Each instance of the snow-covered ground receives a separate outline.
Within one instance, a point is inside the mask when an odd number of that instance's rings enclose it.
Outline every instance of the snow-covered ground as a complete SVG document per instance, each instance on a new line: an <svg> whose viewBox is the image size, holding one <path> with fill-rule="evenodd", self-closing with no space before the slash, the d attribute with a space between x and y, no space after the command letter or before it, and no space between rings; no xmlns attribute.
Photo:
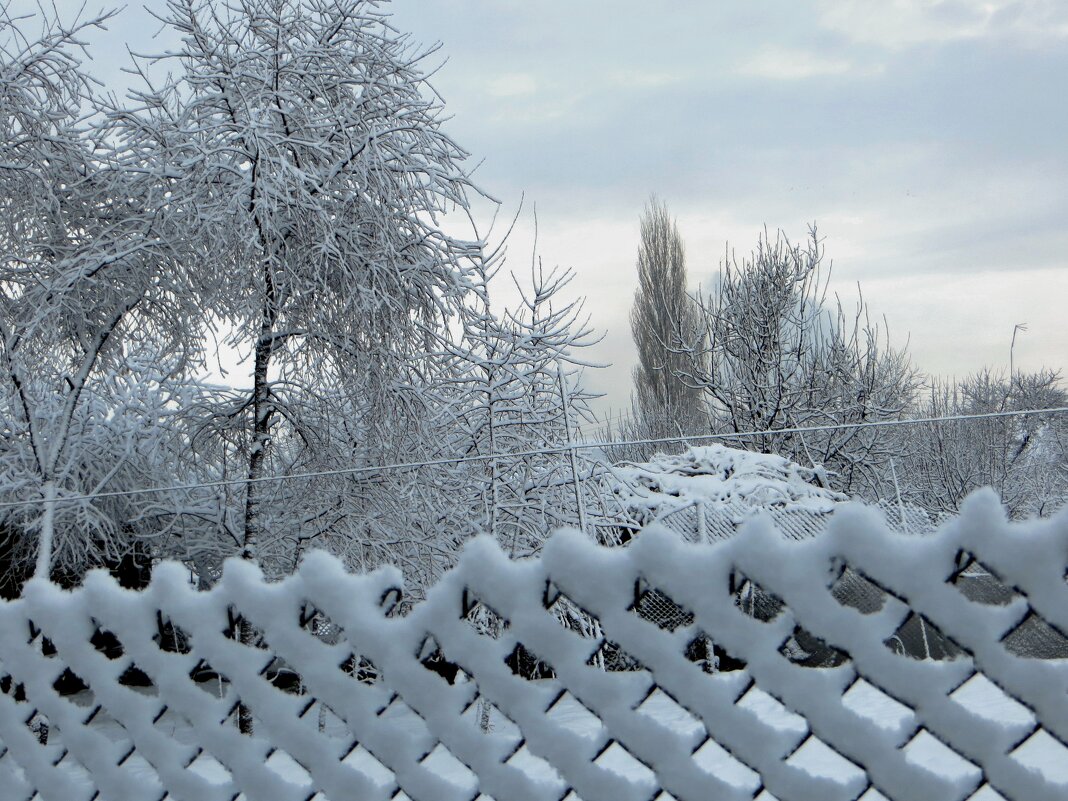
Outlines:
<svg viewBox="0 0 1068 801"><path fill-rule="evenodd" d="M795 734L802 743L787 762L812 774L844 783L860 778L861 770L815 737L804 739L809 729L805 721L754 685L743 694L737 704L755 713L766 725ZM761 786L758 775L705 736L702 724L658 689L637 708L639 713L666 724L688 738L696 750L693 757L702 769L737 787L754 792ZM952 699L984 718L1012 727L1034 725L1031 713L979 674L952 693ZM911 711L861 679L843 697L844 704L876 725L891 730L911 729L913 723ZM923 730L904 747L907 760L928 770L954 778L978 780L980 771ZM1012 755L1024 766L1040 772L1051 782L1063 784L1068 799L1068 761L1065 749L1042 730L1025 741ZM546 713L558 725L580 735L595 739L601 732L602 723L567 692ZM600 756L596 763L654 791L656 785L653 773L615 744ZM423 763L450 782L473 794L477 783L474 775L445 749L438 745ZM551 782L563 792L565 783L550 765L521 747L509 762L537 780ZM360 746L343 760L385 787L392 784L392 773ZM394 701L381 714L413 737L426 736L425 723L402 702ZM266 763L283 778L298 785L311 781L309 775L289 756L277 750ZM489 736L518 745L521 737L516 726L491 707ZM229 777L224 767L212 757L202 753L189 768L212 782L226 782ZM306 714L323 725L326 733L342 739L349 736L342 720L313 706ZM156 725L179 743L191 744L190 731L178 716L168 713ZM97 716L96 727L114 739L125 739L124 731L103 713ZM709 678L714 681L748 684L743 673L723 673ZM972 796L975 801L990 801L1001 797L987 788ZM150 773L152 768L135 754L128 763ZM49 745L61 753L61 733L53 732ZM466 713L474 723L482 708L474 703ZM871 790L862 797L866 801L884 798ZM757 799L771 799L764 791ZM98 801L123 801L101 797Z"/></svg>

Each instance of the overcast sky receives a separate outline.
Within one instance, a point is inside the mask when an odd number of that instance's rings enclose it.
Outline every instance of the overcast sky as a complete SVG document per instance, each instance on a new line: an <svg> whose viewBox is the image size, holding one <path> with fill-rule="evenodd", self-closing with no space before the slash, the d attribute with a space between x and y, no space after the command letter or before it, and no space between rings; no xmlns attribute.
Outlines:
<svg viewBox="0 0 1068 801"><path fill-rule="evenodd" d="M394 0L395 25L425 44L443 44L431 64L444 64L432 80L452 115L447 130L482 163L475 177L513 215L523 194L537 206L542 261L576 269L575 293L585 294L594 325L606 335L591 357L614 364L587 381L606 395L602 409L628 406L633 353L627 318L634 290L638 216L652 191L668 203L686 242L691 285L711 282L727 244L748 253L765 226L798 239L816 221L834 267L834 287L851 298L859 281L872 310L889 321L892 342L908 345L916 365L929 372L960 375L984 366L1006 368L1014 324L1028 323L1016 346L1016 363L1028 368L1068 366L1068 90L1068 1L1054 0L794 0L634 2L627 0ZM123 42L140 51L165 48L147 14L135 5L95 39L93 71L112 86L122 87ZM508 250L517 271L530 262L529 214ZM82 0L58 0L60 9L74 11Z"/></svg>

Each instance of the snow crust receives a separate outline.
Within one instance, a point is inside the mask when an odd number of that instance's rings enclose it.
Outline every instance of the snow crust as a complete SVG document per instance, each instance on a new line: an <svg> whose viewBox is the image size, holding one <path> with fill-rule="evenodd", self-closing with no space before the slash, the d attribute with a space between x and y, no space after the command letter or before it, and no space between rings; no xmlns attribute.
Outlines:
<svg viewBox="0 0 1068 801"><path fill-rule="evenodd" d="M20 600L0 603L0 672L23 687L27 701L0 692L0 786L5 800L81 801L204 800L288 801L407 798L413 801L555 801L566 796L587 801L746 799L1009 799L1039 801L1068 798L1068 664L1013 655L1000 641L1031 613L1068 632L1068 512L1046 521L1008 523L993 493L972 496L959 517L926 537L904 537L891 531L878 511L839 503L824 534L804 541L787 540L766 517L748 521L736 537L711 545L688 544L652 525L627 548L603 549L573 530L556 533L537 559L510 561L488 537L473 541L452 570L404 617L388 614L401 574L391 568L356 577L325 553L311 553L292 577L269 583L251 564L231 561L217 587L198 593L180 565L163 564L144 592L123 591L106 573L91 574L77 591L33 581ZM965 655L944 661L910 659L884 645L913 609L961 645ZM962 551L975 556L1017 594L1005 605L977 604L950 583ZM633 613L634 589L640 579L694 614L693 623L669 632ZM838 602L829 590L844 564L890 592L885 605L869 615ZM806 668L787 659L781 648L797 626L848 654L835 668ZM768 622L743 614L728 588L735 570L784 601L784 610ZM687 644L701 632L745 666L744 670L709 675L685 656ZM561 594L597 619L599 633L590 637L562 626L549 607ZM519 643L555 670L555 678L529 681L514 674L505 661ZM641 669L608 673L591 664L606 638L634 658ZM463 670L453 685L418 661L431 642ZM279 658L302 678L301 693L283 693L261 674ZM188 653L166 652L156 643L159 615L188 634ZM300 625L300 614L313 607L327 616L340 632L328 644ZM470 625L465 613L475 599L505 621L495 637ZM246 616L264 640L262 649L224 635L236 610ZM91 688L80 696L60 696L52 685L67 666ZM116 634L124 653L112 660L89 642L96 626ZM382 679L367 685L342 668L354 654L374 664ZM118 678L133 664L153 680L150 688L124 687ZM254 734L242 735L234 723L238 698L254 715ZM202 660L226 678L202 685L189 676ZM49 726L46 744L31 727L43 721ZM56 647L54 656L42 652L41 635Z"/></svg>

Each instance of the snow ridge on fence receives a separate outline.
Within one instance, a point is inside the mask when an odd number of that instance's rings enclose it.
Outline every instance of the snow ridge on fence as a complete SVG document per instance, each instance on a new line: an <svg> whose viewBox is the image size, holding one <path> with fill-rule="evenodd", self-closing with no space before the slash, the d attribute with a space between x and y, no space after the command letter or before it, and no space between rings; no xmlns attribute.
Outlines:
<svg viewBox="0 0 1068 801"><path fill-rule="evenodd" d="M711 545L688 544L652 526L625 548L602 549L574 531L555 534L538 559L511 561L488 539L473 540L453 569L407 615L390 614L401 580L395 569L354 577L325 554L310 554L294 576L268 584L251 565L231 561L216 588L198 593L180 565L161 565L144 592L125 591L100 572L72 592L34 581L18 601L0 603L0 676L10 676L0 697L0 785L4 799L56 801L228 801L241 794L249 801L368 800L628 801L775 798L785 801L873 799L1064 799L1068 790L1019 760L1021 745L1039 736L1061 749L1068 740L1068 671L1062 661L1021 658L1001 642L1030 615L1068 633L1068 513L1042 522L1007 523L992 492L972 497L960 516L926 538L901 537L873 509L843 505L822 535L800 542L782 538L767 519L751 520L734 538ZM962 648L964 656L941 662L908 658L886 644L911 614L921 615ZM966 598L951 580L974 559L1013 590L1006 604L982 605ZM846 569L886 592L881 609L866 613L838 602L831 588ZM988 682L1015 702L1020 714L996 721L958 701L977 682ZM786 646L801 629L842 652L836 667L810 668L791 660ZM955 774L932 772L908 757L909 743L933 737L967 764ZM672 631L636 614L643 592L658 591L687 612ZM703 636L746 668L714 674L687 656L689 645ZM782 602L771 620L749 615L736 603L738 585L746 581ZM798 756L816 745L845 759L851 770L831 777L805 768ZM533 682L515 674L507 661L520 644L556 674ZM866 717L850 699L859 693L875 694L901 710L893 720ZM596 619L592 637L560 625L560 603L571 603ZM435 648L463 671L453 684L419 660ZM297 691L284 692L267 681L280 659L301 678ZM764 703L781 704L797 725L772 725L753 702L758 692ZM52 686L67 667L90 688L77 696L62 696ZM635 670L603 671L597 657L607 649L628 654ZM580 732L553 713L566 703L596 724ZM312 608L329 620L336 637L316 636L306 624ZM238 613L255 628L254 646L230 635ZM238 698L253 715L253 734L242 734L234 722ZM120 679L133 665L152 681L149 687L127 687ZM211 687L189 677L206 664L225 679ZM122 646L107 653L90 641L102 629ZM161 620L182 647L161 648ZM674 725L650 711L667 703L677 712ZM456 762L459 773L439 770L443 757ZM492 705L494 730L486 731L485 705ZM635 769L617 768L621 751Z"/></svg>

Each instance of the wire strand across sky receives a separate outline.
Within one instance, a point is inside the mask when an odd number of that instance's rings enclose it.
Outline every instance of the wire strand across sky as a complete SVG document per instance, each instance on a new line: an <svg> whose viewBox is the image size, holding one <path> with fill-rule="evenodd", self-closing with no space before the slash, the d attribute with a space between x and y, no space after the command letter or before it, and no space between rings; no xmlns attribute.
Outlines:
<svg viewBox="0 0 1068 801"><path fill-rule="evenodd" d="M78 503L100 499L252 484L379 472L533 456L568 453L572 451L601 449L613 447L740 439L780 434L801 434L813 432L889 427L1068 413L1068 406L1046 408L906 419L760 430L613 441L571 442L535 449L441 458L430 460L350 467L255 478L236 478L204 482L101 492L85 495L58 497L54 503ZM0 502L0 510L43 504L42 497L12 501Z"/></svg>

